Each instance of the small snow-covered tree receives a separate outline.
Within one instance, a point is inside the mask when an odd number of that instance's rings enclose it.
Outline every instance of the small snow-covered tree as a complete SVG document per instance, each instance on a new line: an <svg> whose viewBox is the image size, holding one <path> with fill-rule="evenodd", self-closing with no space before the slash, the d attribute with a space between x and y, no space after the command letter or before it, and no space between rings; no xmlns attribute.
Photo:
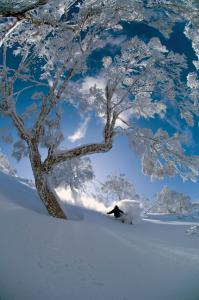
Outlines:
<svg viewBox="0 0 199 300"><path fill-rule="evenodd" d="M183 194L169 189L166 185L157 195L156 201L156 205L154 206L153 211L155 211L167 213L184 213L191 212L192 208L191 201L190 197Z"/></svg>
<svg viewBox="0 0 199 300"><path fill-rule="evenodd" d="M157 37L145 42L137 37L123 41L118 47L117 53L105 55L99 63L98 77L103 80L103 85L94 84L86 90L84 86L90 70L88 60L99 49L104 50L114 36L114 32L120 33L124 23L141 22L157 28L166 38L171 34L173 25L178 21L185 21L187 37L193 38L193 46L196 50L198 24L196 18L198 8L195 1L139 0L89 0L77 2L72 0L41 0L27 1L23 0L13 1L2 0L0 4L1 30L0 43L2 56L0 67L0 113L11 120L18 134L18 139L14 144L14 156L19 160L25 155L29 156L38 193L50 215L62 218L67 218L49 185L49 177L56 165L75 158L91 154L110 151L113 145L114 139L117 135L128 135L130 146L141 155L143 173L154 178L161 178L166 175L173 176L178 174L185 179L195 179L198 174L199 158L195 156L185 156L178 133L171 136L164 130L160 129L155 133L151 130L140 127L135 124L135 120L142 118L148 119L157 116L164 118L168 103L172 102L177 106L179 102L181 112L186 110L186 116L196 114L198 110L194 107L192 99L187 102L187 89L182 75L187 68L185 56L169 51ZM103 123L103 141L78 146L71 149L60 150L60 146L65 137L62 125L65 102L69 103L75 107L82 116L86 113L101 119ZM11 65L9 59L12 55L16 56L15 65ZM20 102L22 98L26 105L26 109L21 109ZM45 158L41 154L41 147L46 149L47 154Z"/></svg>
<svg viewBox="0 0 199 300"><path fill-rule="evenodd" d="M55 188L60 187L67 188L69 187L75 199L77 196L77 191L81 192L85 189L85 185L90 181L94 179L94 172L91 163L90 159L88 157L84 157L82 158L75 158L56 165L52 172L52 182L55 187Z"/></svg>
<svg viewBox="0 0 199 300"><path fill-rule="evenodd" d="M103 183L100 183L100 187L97 189L97 193L96 197L99 201L104 203L106 206L110 206L113 202L125 199L135 199L136 194L135 191L133 184L129 182L125 175L123 174L116 175L112 174L114 175L108 175Z"/></svg>
<svg viewBox="0 0 199 300"><path fill-rule="evenodd" d="M136 200L140 201L142 207L144 212L147 213L149 210L150 212L150 209L152 205L152 203L150 199L143 196L138 196L140 197Z"/></svg>
<svg viewBox="0 0 199 300"><path fill-rule="evenodd" d="M193 215L199 216L199 201L198 200L193 202L192 203L192 211Z"/></svg>
<svg viewBox="0 0 199 300"><path fill-rule="evenodd" d="M6 155L2 153L1 149L0 148L0 171L2 171L2 172L12 176L16 175L16 170L13 169L10 164Z"/></svg>

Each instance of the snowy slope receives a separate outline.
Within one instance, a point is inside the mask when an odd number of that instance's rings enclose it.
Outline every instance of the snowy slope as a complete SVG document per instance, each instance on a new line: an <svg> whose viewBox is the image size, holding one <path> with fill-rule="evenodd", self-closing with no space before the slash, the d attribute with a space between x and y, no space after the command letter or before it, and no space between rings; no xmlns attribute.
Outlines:
<svg viewBox="0 0 199 300"><path fill-rule="evenodd" d="M17 210L18 209L23 208L43 214L47 215L46 211L41 201L38 201L38 198L35 190L28 187L28 186L21 182L23 180L20 178L18 178L14 176L9 176L4 173L0 172L0 210L8 208ZM5 205L4 201L5 202L6 200L7 204Z"/></svg>
<svg viewBox="0 0 199 300"><path fill-rule="evenodd" d="M78 221L70 221L58 220L47 216L44 209L34 191L18 182L13 178L0 173L0 237L1 241L0 250L0 300L81 300L190 300L199 300L199 237L187 235L185 231L188 227L179 223L177 225L169 223L157 224L151 220L142 222L136 225L124 225L109 217L90 211L78 209L77 213L85 217Z"/></svg>

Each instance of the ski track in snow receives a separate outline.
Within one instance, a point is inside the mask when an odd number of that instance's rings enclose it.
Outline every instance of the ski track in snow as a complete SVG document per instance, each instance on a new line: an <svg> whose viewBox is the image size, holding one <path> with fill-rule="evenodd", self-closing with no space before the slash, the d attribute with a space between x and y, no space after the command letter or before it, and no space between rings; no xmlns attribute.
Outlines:
<svg viewBox="0 0 199 300"><path fill-rule="evenodd" d="M106 229L105 228L105 232L110 235L116 239L125 246L129 247L138 252L144 254L142 255L146 255L148 251L149 251L155 255L159 255L166 258L170 258L174 260L177 259L182 259L182 264L188 264L191 262L198 263L199 265L199 251L197 250L188 250L187 248L183 248L177 247L172 248L172 244L170 247L166 246L159 241L159 243L150 242L150 240L143 240L142 238L136 239L135 238L131 240L129 237L122 236L118 236L118 234L113 231Z"/></svg>

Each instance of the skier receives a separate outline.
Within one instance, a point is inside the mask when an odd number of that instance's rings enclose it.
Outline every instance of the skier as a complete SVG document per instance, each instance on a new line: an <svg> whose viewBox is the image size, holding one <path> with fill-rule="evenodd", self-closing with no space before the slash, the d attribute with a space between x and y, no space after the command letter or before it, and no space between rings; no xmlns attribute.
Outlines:
<svg viewBox="0 0 199 300"><path fill-rule="evenodd" d="M123 214L125 213L121 210L119 208L116 204L114 208L114 209L106 213L109 214L114 214L115 218L118 218L122 216L122 214Z"/></svg>

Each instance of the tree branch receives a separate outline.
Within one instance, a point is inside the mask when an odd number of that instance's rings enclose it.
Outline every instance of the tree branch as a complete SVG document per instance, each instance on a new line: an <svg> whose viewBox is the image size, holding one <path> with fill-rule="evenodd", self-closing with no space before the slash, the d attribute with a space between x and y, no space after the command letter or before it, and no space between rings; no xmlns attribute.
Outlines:
<svg viewBox="0 0 199 300"><path fill-rule="evenodd" d="M103 153L107 152L112 149L114 135L115 135L114 129L118 114L114 112L113 113L112 119L107 118L107 123L105 124L104 131L104 142L100 143L94 143L86 145L81 146L70 150L62 151L59 153L53 153L53 149L49 149L47 159L45 160L43 165L45 170L47 172L56 164L64 161L69 160L75 157L80 157L86 155L98 153Z"/></svg>
<svg viewBox="0 0 199 300"><path fill-rule="evenodd" d="M0 47L1 47L7 37L15 30L17 26L21 24L22 21L21 20L17 18L13 23L8 29L1 37L0 42Z"/></svg>
<svg viewBox="0 0 199 300"><path fill-rule="evenodd" d="M48 172L55 164L69 160L76 157L79 157L91 154L100 153L104 153L109 151L112 147L112 141L110 141L108 142L100 143L96 143L85 145L69 150L63 151L59 153L55 154L55 153L47 158L44 162L43 164L44 170Z"/></svg>
<svg viewBox="0 0 199 300"><path fill-rule="evenodd" d="M56 88L59 82L59 79L61 79L57 77L53 86L47 96L44 96L42 100L42 104L40 113L34 127L34 132L35 136L38 136L39 135L43 124L45 120L52 110L56 105L61 96L65 89L68 82L72 77L75 72L75 70L73 67L70 72L69 72L64 80L62 87L60 89L57 94L54 94ZM63 66L58 76L59 76L60 78L65 68ZM48 105L49 103L49 107Z"/></svg>
<svg viewBox="0 0 199 300"><path fill-rule="evenodd" d="M30 11L46 4L47 4L48 0L38 0L36 3L30 4L27 7L23 8L18 8L18 10L11 7L10 9L8 6L6 10L6 7L1 7L0 10L0 15L4 17L10 17L23 18L24 14Z"/></svg>
<svg viewBox="0 0 199 300"><path fill-rule="evenodd" d="M43 97L41 111L39 115L38 119L35 124L34 130L35 134L37 137L40 133L42 126L43 123L52 110L56 105L60 99L66 89L68 83L74 75L76 72L78 67L81 62L82 57L81 57L76 60L75 61L73 65L69 70L62 83L60 80L62 75L63 75L67 68L67 64L70 60L70 55L65 61L57 75L52 87L46 97ZM84 51L86 53L92 43L93 39L93 35L92 35L89 40L86 48ZM78 34L80 34L80 30L78 29L77 33L76 31L73 38L77 37ZM55 93L55 92L57 88L57 93ZM60 83L60 87L59 88L59 83Z"/></svg>
<svg viewBox="0 0 199 300"><path fill-rule="evenodd" d="M18 132L23 140L28 141L30 138L30 136L26 130L23 123L22 119L18 116L16 112L12 111L10 112L8 112L8 114L11 118L15 126L18 131Z"/></svg>

